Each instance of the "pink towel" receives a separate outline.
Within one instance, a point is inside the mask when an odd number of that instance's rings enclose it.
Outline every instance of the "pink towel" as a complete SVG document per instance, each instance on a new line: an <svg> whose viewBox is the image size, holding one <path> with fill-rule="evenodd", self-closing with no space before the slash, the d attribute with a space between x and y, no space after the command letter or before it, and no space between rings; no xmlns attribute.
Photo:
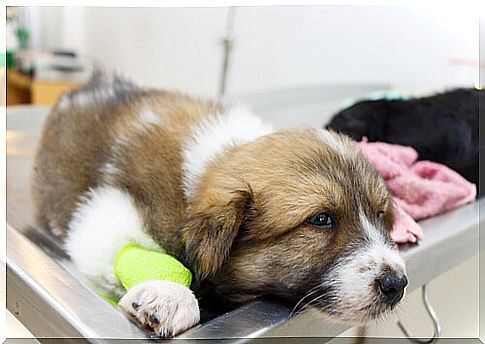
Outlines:
<svg viewBox="0 0 485 344"><path fill-rule="evenodd" d="M393 197L396 208L394 228L391 233L393 240L399 243L414 242L422 239L423 235L421 228L415 221L442 213L473 201L476 196L476 186L465 179L460 175L444 165L428 161L417 161L418 155L414 148L379 142L369 143L365 137L358 144L370 162L377 170L383 178L389 190Z"/></svg>

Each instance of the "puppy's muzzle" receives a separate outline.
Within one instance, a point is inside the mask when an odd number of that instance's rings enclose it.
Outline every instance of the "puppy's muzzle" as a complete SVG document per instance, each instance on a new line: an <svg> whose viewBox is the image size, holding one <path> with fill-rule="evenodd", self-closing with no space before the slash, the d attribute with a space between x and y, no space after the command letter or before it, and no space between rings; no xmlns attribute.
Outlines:
<svg viewBox="0 0 485 344"><path fill-rule="evenodd" d="M403 297L405 288L408 284L408 280L406 275L398 276L397 272L388 272L379 279L377 281L378 288L381 296L386 304L390 305L394 305L398 303Z"/></svg>

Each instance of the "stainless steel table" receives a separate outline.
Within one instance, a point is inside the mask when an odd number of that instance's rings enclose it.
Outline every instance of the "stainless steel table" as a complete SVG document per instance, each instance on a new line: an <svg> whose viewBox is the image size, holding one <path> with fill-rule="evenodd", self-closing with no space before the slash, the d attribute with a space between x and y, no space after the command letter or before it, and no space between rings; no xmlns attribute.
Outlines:
<svg viewBox="0 0 485 344"><path fill-rule="evenodd" d="M65 256L57 241L35 227L29 190L29 179L38 133L47 109L17 108L8 112L7 121L7 308L18 318L38 337L84 337L91 341L102 342L112 338L147 338L145 334L95 293L91 284L80 275ZM408 291L414 290L479 252L478 236L479 224L483 224L483 216L478 215L482 200L443 215L421 222L426 238L418 245L402 246L401 250L406 260L410 283ZM331 324L321 320L311 309L288 320L289 309L279 304L258 300L198 326L178 338L230 338L235 342L244 342L254 338L273 336L311 336L334 337L346 330L348 326Z"/></svg>

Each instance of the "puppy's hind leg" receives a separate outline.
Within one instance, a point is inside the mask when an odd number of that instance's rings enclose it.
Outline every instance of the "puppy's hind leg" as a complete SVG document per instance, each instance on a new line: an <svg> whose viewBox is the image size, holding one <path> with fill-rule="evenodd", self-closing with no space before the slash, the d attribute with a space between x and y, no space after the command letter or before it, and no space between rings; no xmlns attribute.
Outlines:
<svg viewBox="0 0 485 344"><path fill-rule="evenodd" d="M117 254L127 243L136 243L145 248L164 252L159 245L145 232L142 218L129 194L117 188L109 186L104 186L88 191L79 204L70 222L65 245L66 249L77 268L104 289L115 296L123 296L119 305L141 325L148 325L160 336L167 336L174 335L197 324L199 320L199 311L197 301L189 289L173 282L163 281L150 281L141 283L126 292L121 285L114 273L114 267Z"/></svg>
<svg viewBox="0 0 485 344"><path fill-rule="evenodd" d="M114 274L114 266L117 253L128 243L137 243L144 248L163 251L144 230L142 218L137 210L132 198L129 194L117 188L109 186L103 186L91 190L86 193L79 203L68 226L68 232L65 244L65 248L79 271L97 283L101 287L119 296L123 291L121 285Z"/></svg>

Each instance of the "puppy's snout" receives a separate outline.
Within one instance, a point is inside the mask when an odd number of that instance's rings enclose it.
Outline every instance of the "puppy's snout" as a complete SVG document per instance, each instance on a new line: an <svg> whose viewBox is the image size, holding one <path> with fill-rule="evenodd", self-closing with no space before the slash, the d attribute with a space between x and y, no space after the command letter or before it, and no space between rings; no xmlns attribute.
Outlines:
<svg viewBox="0 0 485 344"><path fill-rule="evenodd" d="M404 275L400 277L394 272L389 272L391 273L386 273L383 277L378 280L378 285L384 299L386 303L392 304L396 303L401 300L404 294L404 290L408 283L407 277Z"/></svg>

